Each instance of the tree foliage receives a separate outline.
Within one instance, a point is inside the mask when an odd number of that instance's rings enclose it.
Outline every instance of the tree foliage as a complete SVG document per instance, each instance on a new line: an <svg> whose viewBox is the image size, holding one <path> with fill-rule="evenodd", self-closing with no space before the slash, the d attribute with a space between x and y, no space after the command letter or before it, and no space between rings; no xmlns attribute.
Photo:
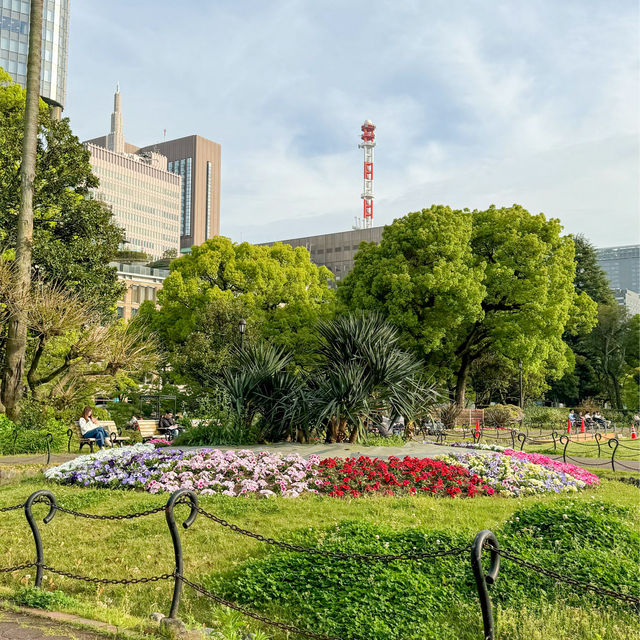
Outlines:
<svg viewBox="0 0 640 640"><path fill-rule="evenodd" d="M90 155L70 129L68 119L56 120L51 118L48 107L41 101L40 108L34 198L33 276L40 280L61 285L79 294L82 299L98 307L104 315L112 314L114 305L124 289L117 279L116 269L109 266L124 238L123 231L114 222L111 210L102 202L88 198L89 190L98 185L98 180L91 172ZM0 68L0 246L5 250L15 248L19 202L20 157L23 135L25 92Z"/></svg>
<svg viewBox="0 0 640 640"><path fill-rule="evenodd" d="M231 349L239 344L238 322L242 317L247 323L245 342L267 337L275 346L286 347L300 363L309 348L313 325L333 313L334 294L328 283L332 276L327 269L312 264L307 250L277 243L273 247L251 245L247 243L237 244L224 237L216 237L193 249L191 253L175 260L159 294L160 311L148 304L140 311L163 343L173 370L184 381L200 386L215 377L230 360Z"/></svg>
<svg viewBox="0 0 640 640"><path fill-rule="evenodd" d="M437 206L407 215L385 228L380 245L365 245L356 256L354 268L339 288L339 298L351 309L378 309L402 331L404 345L414 350L440 378L450 382L456 403L463 405L471 364L490 351L516 362L522 361L526 371L547 371L548 377L557 378L570 366L570 351L562 339L565 330L574 332L592 327L595 320L595 304L586 293L576 293L573 283L575 274L573 239L561 235L561 224L555 219L547 220L543 214L532 215L519 205L507 208L490 207L487 211L463 211Z"/></svg>

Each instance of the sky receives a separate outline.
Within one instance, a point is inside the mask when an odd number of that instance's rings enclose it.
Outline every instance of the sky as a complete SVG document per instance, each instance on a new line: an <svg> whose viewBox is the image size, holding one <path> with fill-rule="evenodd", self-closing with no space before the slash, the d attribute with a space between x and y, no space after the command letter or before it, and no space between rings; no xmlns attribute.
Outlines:
<svg viewBox="0 0 640 640"><path fill-rule="evenodd" d="M120 83L126 140L142 147L162 140L197 134L222 144L221 232L236 241L262 242L347 230L362 216L362 151L357 148L364 119L376 124L374 225L389 224L393 219L434 204L473 209L518 204L562 221L567 233L583 233L598 247L640 242L640 117L639 10L637 0L532 0L526 1L344 0L72 0L66 116L82 141L108 132L116 83Z"/></svg>

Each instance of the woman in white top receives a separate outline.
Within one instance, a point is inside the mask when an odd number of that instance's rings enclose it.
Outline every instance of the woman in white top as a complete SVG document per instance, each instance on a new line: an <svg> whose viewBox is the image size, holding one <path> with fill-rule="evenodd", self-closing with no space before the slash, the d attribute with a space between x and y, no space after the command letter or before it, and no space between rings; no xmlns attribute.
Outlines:
<svg viewBox="0 0 640 640"><path fill-rule="evenodd" d="M78 421L80 430L83 437L88 438L95 438L99 448L100 449L108 444L110 445L109 437L105 429L99 426L98 420L93 415L92 408L86 405L83 410L82 415Z"/></svg>

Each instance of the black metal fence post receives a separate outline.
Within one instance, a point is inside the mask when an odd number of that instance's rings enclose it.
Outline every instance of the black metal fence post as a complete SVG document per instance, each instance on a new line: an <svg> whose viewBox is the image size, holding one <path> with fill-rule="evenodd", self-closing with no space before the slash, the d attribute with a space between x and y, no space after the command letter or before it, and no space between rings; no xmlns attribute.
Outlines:
<svg viewBox="0 0 640 640"><path fill-rule="evenodd" d="M57 508L57 504L55 496L49 490L38 490L30 495L27 499L24 506L25 515L33 534L36 548L36 575L35 586L39 588L41 585L43 573L43 565L44 563L42 542L39 530L32 512L32 505L36 502L47 502L49 505L49 511L42 521L46 524L49 523L55 515Z"/></svg>
<svg viewBox="0 0 640 640"><path fill-rule="evenodd" d="M517 430L512 428L511 431L512 448L515 449L515 444L516 434Z"/></svg>
<svg viewBox="0 0 640 640"><path fill-rule="evenodd" d="M565 434L563 434L559 439L560 445L564 444L563 453L563 462L566 463L566 454L569 442L570 442L570 437Z"/></svg>
<svg viewBox="0 0 640 640"><path fill-rule="evenodd" d="M187 502L190 506L190 511L189 515L182 525L186 529L190 527L196 519L198 511L198 504L197 495L192 491L184 489L178 489L172 493L165 508L166 521L170 531L174 548L175 563L174 578L174 588L171 606L168 618L176 618L178 611L183 581L183 559L179 531L174 518L174 508L177 502Z"/></svg>
<svg viewBox="0 0 640 640"><path fill-rule="evenodd" d="M551 435L553 442L554 449L554 453L557 452L557 441L558 435L556 431L554 429L551 434Z"/></svg>
<svg viewBox="0 0 640 640"><path fill-rule="evenodd" d="M45 435L47 454L47 460L46 464L48 465L50 463L51 451L50 446L53 442L53 436L50 432Z"/></svg>
<svg viewBox="0 0 640 640"><path fill-rule="evenodd" d="M594 440L596 441L598 448L598 456L596 457L600 458L601 454L601 450L600 441L602 437L602 435L599 431L594 434Z"/></svg>
<svg viewBox="0 0 640 640"><path fill-rule="evenodd" d="M484 632L484 640L494 640L495 636L495 628L493 616L492 605L487 586L495 583L499 572L500 564L500 557L498 551L498 542L494 533L489 530L483 530L477 534L471 548L471 562L481 607L483 620ZM484 547L487 543L491 544L490 549L491 554L489 571L485 574L482 564L482 552Z"/></svg>
<svg viewBox="0 0 640 640"><path fill-rule="evenodd" d="M613 449L611 459L612 470L615 471L615 456L617 449L619 445L619 442L617 438L613 438L608 440L608 446ZM614 442L616 446L612 446L612 442Z"/></svg>
<svg viewBox="0 0 640 640"><path fill-rule="evenodd" d="M520 442L520 451L523 451L524 445L526 441L527 437L527 434L521 432L517 434L517 438Z"/></svg>

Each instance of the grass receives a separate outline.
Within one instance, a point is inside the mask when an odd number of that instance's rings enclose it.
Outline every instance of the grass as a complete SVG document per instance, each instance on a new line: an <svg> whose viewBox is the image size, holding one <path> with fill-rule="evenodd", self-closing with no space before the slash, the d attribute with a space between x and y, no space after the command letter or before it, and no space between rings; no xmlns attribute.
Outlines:
<svg viewBox="0 0 640 640"><path fill-rule="evenodd" d="M479 530L499 528L520 507L555 500L550 496L517 499L487 498L453 500L424 497L341 500L312 496L290 500L278 498L266 500L213 497L203 497L200 504L207 510L242 527L279 539L288 538L292 533L307 528L324 528L348 521L383 523L399 531L419 527L434 530L446 529L464 534L470 542ZM152 576L173 570L173 550L163 514L132 520L106 522L80 519L59 512L48 525L40 524L45 553L45 562L60 569L84 575L114 578ZM173 584L169 581L132 585L96 585L47 574L43 586L48 591L61 590L71 598L63 607L67 611L144 632L148 627L148 615L154 611L167 612ZM614 613L615 602L610 616L562 605L545 612L523 608L505 610L501 616L502 638L558 640L568 638L595 640L637 638L633 621ZM197 582L211 576L228 574L248 559L264 557L270 549L261 542L236 534L199 516L190 530L181 531L186 576ZM121 514L145 510L164 504L168 496L52 485L38 479L28 478L0 487L0 507L23 502L32 491L49 487L63 506L95 514ZM21 510L0 515L0 537L3 541L0 565L4 567L34 560L34 542ZM185 588L179 614L188 624L234 630L241 620ZM638 507L640 495L636 487L612 480L620 475L602 471L602 487L582 493L583 500L596 498L615 505ZM0 574L0 595L5 597L33 584L34 570L14 574ZM479 606L475 629L461 628L460 638L474 638L482 635ZM47 512L44 504L33 508L40 518ZM256 632L260 627L248 620L247 629ZM186 507L177 507L176 514L187 513ZM557 569L563 568L560 555Z"/></svg>

